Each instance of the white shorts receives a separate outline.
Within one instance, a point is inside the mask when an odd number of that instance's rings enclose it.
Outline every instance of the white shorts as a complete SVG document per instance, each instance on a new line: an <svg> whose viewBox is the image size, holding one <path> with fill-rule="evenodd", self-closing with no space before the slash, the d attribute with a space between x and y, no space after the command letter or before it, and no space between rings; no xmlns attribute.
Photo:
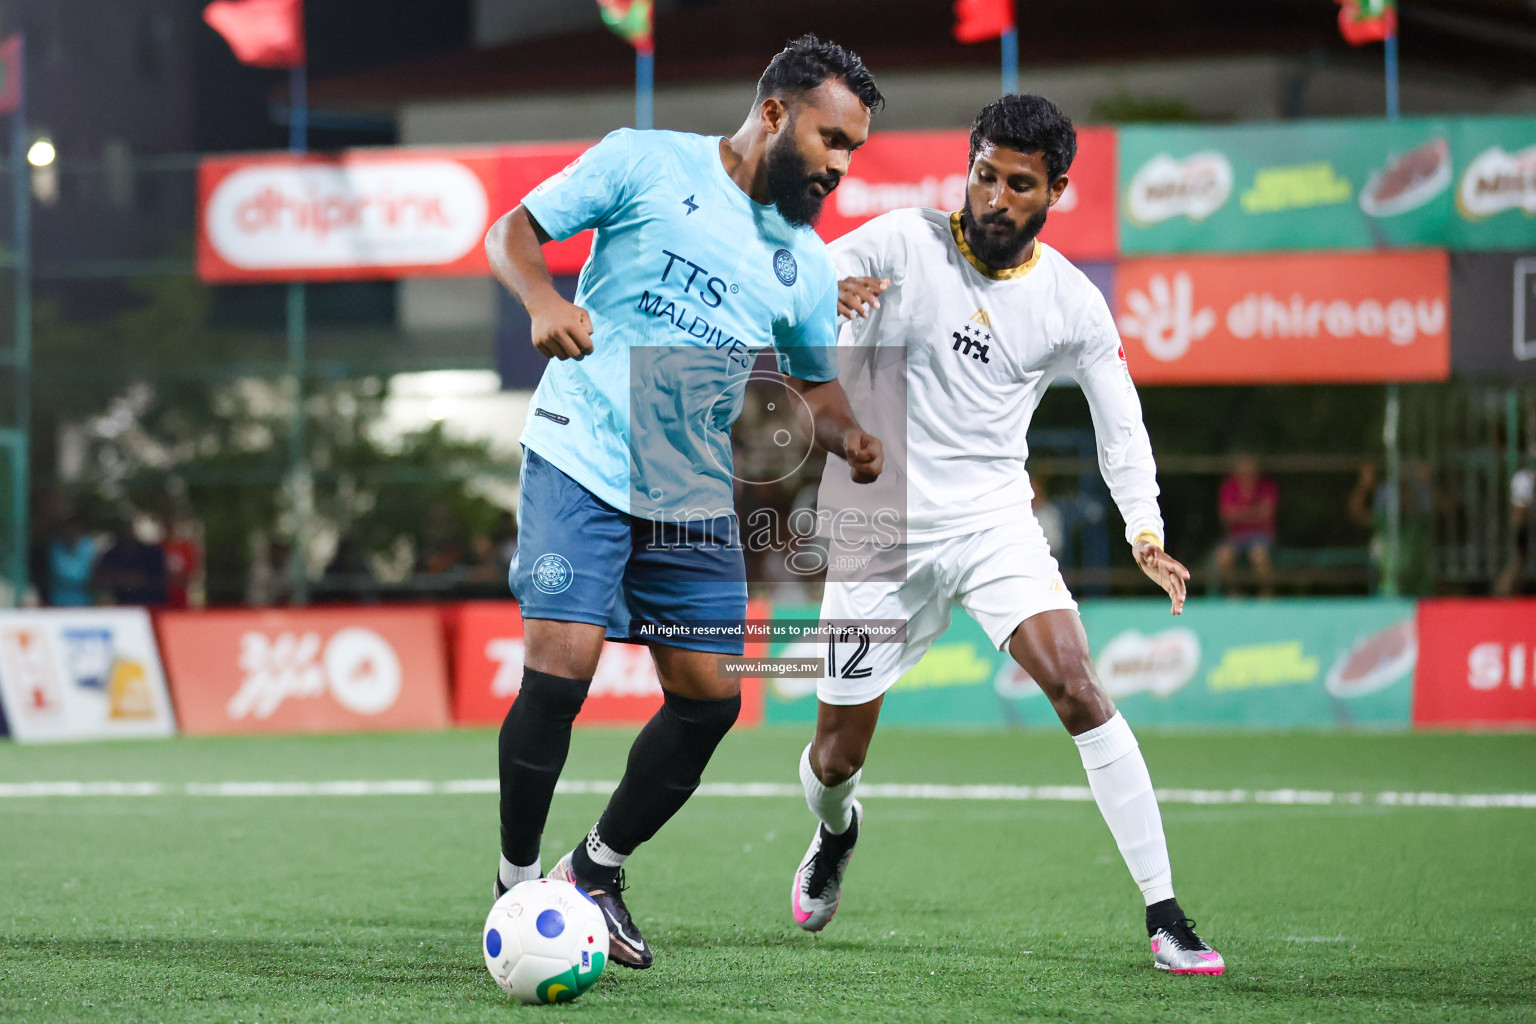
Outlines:
<svg viewBox="0 0 1536 1024"><path fill-rule="evenodd" d="M905 639L899 642L873 642L856 630L844 630L826 643L827 672L817 683L818 700L833 705L859 705L880 697L916 664L950 625L953 604L958 603L982 628L996 648L1003 651L1020 622L1048 610L1077 610L1041 528L1031 514L1009 523L992 527L975 534L905 545L906 575L902 582L827 582L821 609L821 620L893 620L906 622Z"/></svg>

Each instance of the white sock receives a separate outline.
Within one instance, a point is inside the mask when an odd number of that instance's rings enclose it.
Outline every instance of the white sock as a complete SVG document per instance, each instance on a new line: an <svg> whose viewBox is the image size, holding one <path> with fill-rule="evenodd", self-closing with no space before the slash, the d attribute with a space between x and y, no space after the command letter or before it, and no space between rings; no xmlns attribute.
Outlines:
<svg viewBox="0 0 1536 1024"><path fill-rule="evenodd" d="M500 856L499 877L501 884L509 889L524 881L535 880L542 877L542 868L539 858L530 865L524 866L514 865L503 855Z"/></svg>
<svg viewBox="0 0 1536 1024"><path fill-rule="evenodd" d="M800 775L809 808L823 823L830 834L841 835L852 825L852 810L855 792L862 770L856 772L848 780L834 787L825 787L816 776L810 762L810 747L809 743L802 754L799 767Z"/></svg>
<svg viewBox="0 0 1536 1024"><path fill-rule="evenodd" d="M1130 727L1118 712L1107 723L1074 737L1086 770L1091 791L1129 869L1148 905L1174 897L1169 859L1159 809L1146 764Z"/></svg>
<svg viewBox="0 0 1536 1024"><path fill-rule="evenodd" d="M593 862L601 866L616 868L621 867L630 855L619 853L607 845L601 838L595 824L589 832L585 842L587 854Z"/></svg>

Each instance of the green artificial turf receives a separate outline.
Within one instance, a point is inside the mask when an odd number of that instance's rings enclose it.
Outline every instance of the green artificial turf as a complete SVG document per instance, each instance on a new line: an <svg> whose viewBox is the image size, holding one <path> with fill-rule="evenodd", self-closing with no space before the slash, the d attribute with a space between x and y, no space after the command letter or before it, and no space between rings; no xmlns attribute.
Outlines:
<svg viewBox="0 0 1536 1024"><path fill-rule="evenodd" d="M0 1020L9 1021L839 1021L1503 1021L1536 1019L1536 809L1465 809L1360 805L1168 804L1163 811L1181 902L1229 963L1225 977L1173 977L1151 969L1137 893L1092 803L953 801L873 797L838 917L820 937L799 933L788 916L789 881L813 829L799 798L698 797L630 862L630 905L658 957L648 973L611 968L595 989L571 1006L521 1008L502 995L484 970L478 943L497 856L494 794L197 798L179 791L184 782L487 779L496 774L493 731L381 736L251 738L40 747L0 744L0 781L148 781L168 784L158 797L0 797ZM1145 734L1141 741L1159 787L1487 793L1536 791L1536 735ZM890 731L876 737L866 782L1082 785L1082 770L1065 735ZM735 733L722 747L705 781L794 783L801 729ZM617 779L630 734L587 730L576 735L566 779ZM602 808L603 797L559 795L546 833L546 864L577 840Z"/></svg>

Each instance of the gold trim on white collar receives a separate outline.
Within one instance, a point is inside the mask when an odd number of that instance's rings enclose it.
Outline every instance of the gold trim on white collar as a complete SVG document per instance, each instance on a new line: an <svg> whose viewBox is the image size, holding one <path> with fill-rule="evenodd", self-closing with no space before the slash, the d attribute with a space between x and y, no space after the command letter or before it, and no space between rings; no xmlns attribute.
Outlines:
<svg viewBox="0 0 1536 1024"><path fill-rule="evenodd" d="M950 213L950 224L953 237L959 251L969 264L986 278L997 280L1005 280L1023 277L1037 265L1042 255L1042 246L1037 238L1034 243L1034 250L1029 260L1018 266L999 269L991 267L974 254L964 237L960 211Z"/></svg>

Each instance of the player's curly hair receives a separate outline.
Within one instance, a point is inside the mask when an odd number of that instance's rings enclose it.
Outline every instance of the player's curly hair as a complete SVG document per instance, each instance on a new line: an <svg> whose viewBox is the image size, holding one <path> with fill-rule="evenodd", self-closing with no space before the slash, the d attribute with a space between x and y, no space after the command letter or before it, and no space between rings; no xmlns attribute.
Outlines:
<svg viewBox="0 0 1536 1024"><path fill-rule="evenodd" d="M1006 95L987 105L977 116L972 126L969 159L973 163L979 150L986 144L1026 153L1041 153L1052 183L1068 172L1077 152L1076 132L1071 121L1052 101L1037 95Z"/></svg>
<svg viewBox="0 0 1536 1024"><path fill-rule="evenodd" d="M858 55L830 41L823 41L813 34L806 34L792 41L770 61L758 83L754 107L770 96L782 99L795 97L815 89L829 79L835 78L844 83L872 113L884 105L884 99L877 87L872 76Z"/></svg>

